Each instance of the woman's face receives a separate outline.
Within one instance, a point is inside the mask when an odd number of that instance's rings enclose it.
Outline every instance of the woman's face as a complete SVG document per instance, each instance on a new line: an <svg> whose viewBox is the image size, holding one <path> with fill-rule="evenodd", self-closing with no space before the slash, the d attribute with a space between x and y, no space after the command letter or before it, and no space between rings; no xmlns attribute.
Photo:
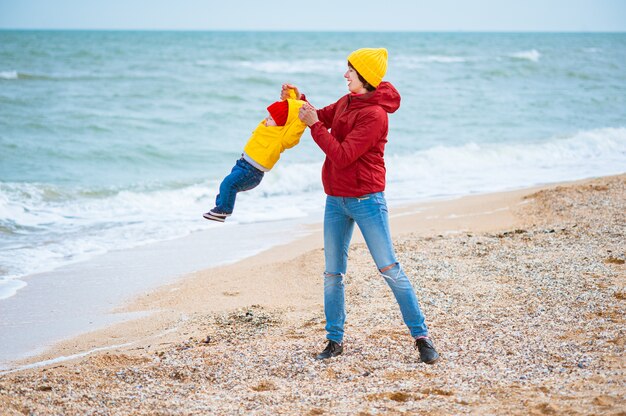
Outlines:
<svg viewBox="0 0 626 416"><path fill-rule="evenodd" d="M351 93L361 94L367 92L363 84L359 79L357 72L352 67L348 66L348 68L344 76L348 83L348 88Z"/></svg>

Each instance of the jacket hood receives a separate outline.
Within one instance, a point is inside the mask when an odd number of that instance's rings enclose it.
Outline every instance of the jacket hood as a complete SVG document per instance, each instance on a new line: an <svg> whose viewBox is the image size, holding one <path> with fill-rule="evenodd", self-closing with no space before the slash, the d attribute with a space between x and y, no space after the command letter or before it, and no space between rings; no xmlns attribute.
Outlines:
<svg viewBox="0 0 626 416"><path fill-rule="evenodd" d="M288 113L288 117L286 125L290 125L290 124L295 122L298 124L304 124L299 118L299 109L303 106L304 102L303 100L293 99L289 98L291 99L287 99L289 107Z"/></svg>
<svg viewBox="0 0 626 416"><path fill-rule="evenodd" d="M299 119L298 115L300 107L304 104L304 101L292 99L288 99L289 111L287 121L284 126L266 126L264 120L261 121L253 132L244 149L244 153L253 161L267 170L271 170L280 157L280 154L285 150L297 145L307 125Z"/></svg>
<svg viewBox="0 0 626 416"><path fill-rule="evenodd" d="M371 105L377 105L383 108L388 113L394 113L400 106L401 98L399 93L391 83L383 81L381 82L376 90L365 94L350 97L353 108L359 108Z"/></svg>

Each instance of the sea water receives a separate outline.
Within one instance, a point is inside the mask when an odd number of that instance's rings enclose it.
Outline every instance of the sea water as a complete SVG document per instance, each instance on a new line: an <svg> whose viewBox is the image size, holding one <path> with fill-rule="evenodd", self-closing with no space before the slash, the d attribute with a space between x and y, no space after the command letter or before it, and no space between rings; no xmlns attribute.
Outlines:
<svg viewBox="0 0 626 416"><path fill-rule="evenodd" d="M25 284L20 278L112 251L163 241L221 225L205 221L200 215L212 207L219 183L230 170L255 126L266 116L266 107L278 98L282 82L295 83L316 108L330 104L346 93L346 55L359 47L386 47L390 53L387 77L403 95L400 111L390 116L389 141L386 148L387 194L390 205L447 197L504 190L546 183L626 172L626 34L406 33L325 33L89 31L0 31L0 299L14 295ZM299 145L287 151L257 189L239 195L231 225L314 217L321 221L324 199L320 176L324 155L306 131Z"/></svg>

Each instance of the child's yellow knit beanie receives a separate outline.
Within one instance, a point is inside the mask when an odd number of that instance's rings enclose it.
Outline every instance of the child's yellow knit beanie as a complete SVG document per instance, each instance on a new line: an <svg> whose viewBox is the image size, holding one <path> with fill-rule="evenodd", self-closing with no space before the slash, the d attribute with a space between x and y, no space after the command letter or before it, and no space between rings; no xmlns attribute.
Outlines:
<svg viewBox="0 0 626 416"><path fill-rule="evenodd" d="M351 53L348 57L348 61L367 82L374 87L378 87L386 73L388 53L385 48L362 48Z"/></svg>

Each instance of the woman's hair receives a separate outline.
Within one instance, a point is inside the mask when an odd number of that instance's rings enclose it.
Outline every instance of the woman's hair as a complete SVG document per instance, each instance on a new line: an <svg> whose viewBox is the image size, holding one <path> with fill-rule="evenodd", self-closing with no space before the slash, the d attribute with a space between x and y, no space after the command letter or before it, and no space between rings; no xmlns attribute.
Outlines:
<svg viewBox="0 0 626 416"><path fill-rule="evenodd" d="M376 90L376 87L373 86L368 83L362 76L354 67L348 60L348 66L354 70L357 74L358 78L363 84L365 89L370 92Z"/></svg>

